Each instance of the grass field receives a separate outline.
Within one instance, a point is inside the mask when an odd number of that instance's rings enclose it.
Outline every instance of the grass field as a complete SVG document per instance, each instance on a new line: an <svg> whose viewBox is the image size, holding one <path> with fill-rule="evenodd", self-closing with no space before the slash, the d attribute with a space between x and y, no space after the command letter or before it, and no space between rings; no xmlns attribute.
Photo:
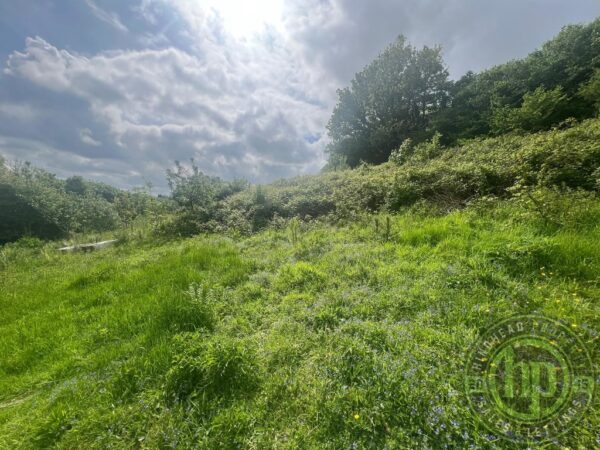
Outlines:
<svg viewBox="0 0 600 450"><path fill-rule="evenodd" d="M476 206L440 217L414 212L390 216L364 216L345 224L314 223L265 231L244 239L209 235L183 240L135 239L113 248L89 254L58 255L49 245L39 248L5 247L0 260L0 448L251 448L327 449L398 448L517 448L496 438L471 416L463 395L462 371L469 348L483 329L511 314L537 312L564 320L582 338L598 360L600 320L600 205L585 208L567 226L553 227L507 202ZM551 443L551 448L591 449L600 447L600 418L598 408L571 430Z"/></svg>

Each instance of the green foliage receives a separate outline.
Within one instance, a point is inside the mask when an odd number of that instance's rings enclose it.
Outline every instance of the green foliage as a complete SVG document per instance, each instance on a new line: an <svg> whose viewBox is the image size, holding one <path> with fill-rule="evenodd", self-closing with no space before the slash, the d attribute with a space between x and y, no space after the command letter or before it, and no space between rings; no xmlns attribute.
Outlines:
<svg viewBox="0 0 600 450"><path fill-rule="evenodd" d="M226 230L245 234L249 234L280 220L285 221L294 218L307 222L322 220L336 222L357 219L366 212L385 211L397 211L416 204L442 212L456 209L485 196L510 197L515 192L512 188L517 186L582 189L588 191L597 191L600 177L600 121L591 119L573 127L523 136L511 135L465 141L460 146L448 147L442 145L443 136L436 134L431 140L413 146L410 142L404 143L399 162L395 161L377 166L363 166L356 169L295 178L241 191L217 203L214 222L206 224L207 229L220 232Z"/></svg>
<svg viewBox="0 0 600 450"><path fill-rule="evenodd" d="M391 218L386 215L382 223L380 223L379 217L375 217L374 221L375 229L375 233L381 235L382 239L386 241L390 240L393 235Z"/></svg>
<svg viewBox="0 0 600 450"><path fill-rule="evenodd" d="M429 141L418 144L414 149L412 155L414 160L419 161L426 162L434 159L440 156L444 149L443 145L441 143L442 139L442 135L440 133L436 132L433 137Z"/></svg>
<svg viewBox="0 0 600 450"><path fill-rule="evenodd" d="M299 238L300 222L297 217L295 217L290 220L288 225L290 237L290 240L293 245L297 245Z"/></svg>
<svg viewBox="0 0 600 450"><path fill-rule="evenodd" d="M399 147L391 152L389 159L389 161L394 163L400 165L404 163L411 157L414 152L415 147L411 138L407 138Z"/></svg>
<svg viewBox="0 0 600 450"><path fill-rule="evenodd" d="M554 228L583 228L596 226L596 218L598 214L598 204L597 193L581 190L562 189L555 186L551 188L541 187L530 187L516 186L512 189L515 202L520 204L523 216L529 219L537 219L547 226Z"/></svg>
<svg viewBox="0 0 600 450"><path fill-rule="evenodd" d="M456 82L448 82L439 48L416 50L401 37L353 79L350 86L338 92L338 101L328 125L331 143L328 149L330 162L327 169L337 166L340 157L344 156L350 166L355 167L362 161L378 164L390 160L402 164L406 158L406 149L400 151L399 144L410 138L419 144L437 131L443 136L443 144L453 144L462 139L480 136L498 135L512 131L534 132L549 129L571 118L581 120L593 117L598 109L598 67L600 63L600 18L589 24L565 27L557 36L524 59L511 61L476 74L469 72Z"/></svg>
<svg viewBox="0 0 600 450"><path fill-rule="evenodd" d="M216 231L227 229L247 234L262 228L269 224L276 218L290 219L295 217L306 222L319 217L329 217L335 220L354 217L368 211L375 211L384 207L392 177L391 167L374 167L366 166L359 169L325 173L318 176L304 176L280 181L257 188L248 189L231 196L218 204L216 214L217 223L213 224Z"/></svg>
<svg viewBox="0 0 600 450"><path fill-rule="evenodd" d="M526 93L523 98L523 104L518 108L513 108L506 106L495 107L492 111L491 126L492 133L497 134L503 134L514 130L537 131L549 128L551 125L556 124L561 117L560 112L567 98L563 91L562 87L559 86L552 90L547 90L541 87L537 88L535 91Z"/></svg>
<svg viewBox="0 0 600 450"><path fill-rule="evenodd" d="M332 153L329 157L327 162L321 171L323 173L341 171L349 169L350 167L347 161L347 157L344 155L336 153Z"/></svg>
<svg viewBox="0 0 600 450"><path fill-rule="evenodd" d="M85 182L82 177L78 176L74 176L69 178L65 182L65 190L70 193L81 195L85 194L87 190L87 186Z"/></svg>
<svg viewBox="0 0 600 450"><path fill-rule="evenodd" d="M71 177L64 181L51 174L28 163L15 163L10 168L0 163L0 243L15 241L23 236L34 236L46 239L54 239L72 237L76 234L100 233L119 229L123 225L130 226L141 217L157 223L168 211L168 202L152 197L149 191L142 189L135 189L131 191L122 191L104 184L85 180L78 176Z"/></svg>
<svg viewBox="0 0 600 450"><path fill-rule="evenodd" d="M173 199L178 205L189 217L202 222L210 219L216 199L217 192L221 184L221 180L215 177L210 177L202 173L192 159L191 164L191 170L176 161L176 170L167 170L167 178Z"/></svg>
<svg viewBox="0 0 600 450"><path fill-rule="evenodd" d="M600 112L600 69L596 68L594 74L587 83L581 85L579 92L580 96L584 98L588 102L594 104L597 112Z"/></svg>
<svg viewBox="0 0 600 450"><path fill-rule="evenodd" d="M190 236L211 228L211 221L215 220L216 206L217 202L223 200L229 196L248 187L247 183L240 181L226 182L217 177L211 177L201 172L199 168L192 159L190 169L184 166L176 160L176 170L167 170L167 179L171 192L171 197L177 206L177 214L173 220L163 224L159 231L163 234L185 236Z"/></svg>
<svg viewBox="0 0 600 450"><path fill-rule="evenodd" d="M370 163L381 163L387 161L392 150L408 138L420 140L425 133L431 116L446 103L448 73L443 64L441 57L441 49L425 47L419 51L407 43L404 37L400 36L397 41L384 50L372 63L354 77L350 87L338 91L338 101L328 125L329 134L332 141L328 149L331 158L331 165L335 167L342 156L351 167L357 166L361 160Z"/></svg>

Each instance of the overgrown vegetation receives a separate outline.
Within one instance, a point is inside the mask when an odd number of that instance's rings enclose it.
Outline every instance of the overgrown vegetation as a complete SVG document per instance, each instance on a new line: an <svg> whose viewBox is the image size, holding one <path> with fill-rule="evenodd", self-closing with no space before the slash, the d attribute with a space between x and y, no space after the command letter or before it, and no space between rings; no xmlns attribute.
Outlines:
<svg viewBox="0 0 600 450"><path fill-rule="evenodd" d="M329 172L316 176L305 176L276 182L269 185L247 188L213 203L213 211L210 221L188 231L192 232L205 231L248 233L256 232L270 223L275 224L294 218L305 220L320 218L333 222L346 222L366 212L384 211L396 212L422 202L442 212L464 207L470 202L483 197L509 198L534 189L550 189L564 192L581 190L592 193L598 192L600 171L600 120L592 119L570 128L522 136L516 134L470 140L457 147L442 147L438 136L427 142L415 145L407 142L392 154L390 162L376 166L364 165L356 169ZM169 229L183 231L170 224Z"/></svg>
<svg viewBox="0 0 600 450"><path fill-rule="evenodd" d="M398 215L362 215L344 227L315 222L271 228L247 238L226 239L213 236L162 242L139 240L97 253L60 256L44 245L6 247L1 255L8 259L0 270L0 448L490 448L514 448L479 426L469 412L462 393L462 368L467 350L483 327L514 313L542 312L571 323L597 358L599 320L600 202L591 195L565 194L544 196L536 192L506 202L482 200L449 215L435 216L416 210ZM600 423L593 413L553 444L553 448L596 448Z"/></svg>
<svg viewBox="0 0 600 450"><path fill-rule="evenodd" d="M151 196L148 189L138 189L130 191L123 191L105 184L88 181L76 176L63 180L42 169L34 167L30 164L18 162L9 167L0 157L0 244L14 241L22 237L33 236L45 239L72 238L78 234L98 233L131 227L136 220L144 221L164 215L170 210L167 200Z"/></svg>

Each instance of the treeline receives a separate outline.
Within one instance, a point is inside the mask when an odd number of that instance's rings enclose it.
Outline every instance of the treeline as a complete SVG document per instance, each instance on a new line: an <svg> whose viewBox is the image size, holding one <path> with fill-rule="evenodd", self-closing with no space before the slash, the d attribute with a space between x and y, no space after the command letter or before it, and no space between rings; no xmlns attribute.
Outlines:
<svg viewBox="0 0 600 450"><path fill-rule="evenodd" d="M109 231L132 225L137 218L160 213L168 208L170 200L157 198L150 195L146 188L132 191L124 191L105 184L88 181L76 176L63 180L42 169L34 167L28 163L16 163L10 166L0 157L0 244L14 241L25 236L31 236L43 239L56 239L65 238L77 233L89 233Z"/></svg>
<svg viewBox="0 0 600 450"><path fill-rule="evenodd" d="M401 36L360 73L356 74L349 87L338 90L338 101L328 125L331 142L327 150L329 154L329 170L348 165L355 168L361 161L378 164L387 161L391 153L409 139L415 143L424 142L439 132L442 144L449 145L474 137L495 136L511 132L533 132L596 116L600 102L600 18L589 24L566 26L556 37L525 58L508 62L477 74L470 72L457 81L450 81L442 57L440 47L416 49Z"/></svg>

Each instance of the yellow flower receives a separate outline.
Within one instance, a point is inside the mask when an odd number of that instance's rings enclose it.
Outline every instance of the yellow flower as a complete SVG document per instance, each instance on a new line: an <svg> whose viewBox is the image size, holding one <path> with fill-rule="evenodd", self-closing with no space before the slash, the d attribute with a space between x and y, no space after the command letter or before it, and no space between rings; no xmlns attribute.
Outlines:
<svg viewBox="0 0 600 450"><path fill-rule="evenodd" d="M355 415L354 413L354 418L355 420L359 420L360 418L360 416L357 412Z"/></svg>

